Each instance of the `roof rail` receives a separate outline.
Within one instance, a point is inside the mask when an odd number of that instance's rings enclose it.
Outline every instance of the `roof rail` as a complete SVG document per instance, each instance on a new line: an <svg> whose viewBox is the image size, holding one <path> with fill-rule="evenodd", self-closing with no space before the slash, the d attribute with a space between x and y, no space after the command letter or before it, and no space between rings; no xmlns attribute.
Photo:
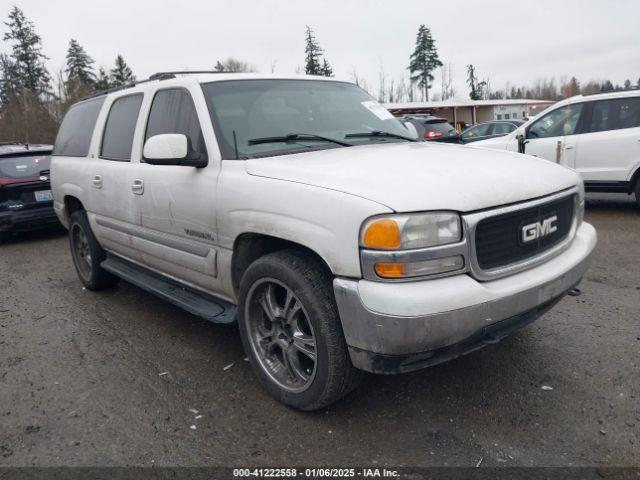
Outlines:
<svg viewBox="0 0 640 480"><path fill-rule="evenodd" d="M21 143L14 141L2 141L4 142L0 142L0 146L18 145L21 145Z"/></svg>
<svg viewBox="0 0 640 480"><path fill-rule="evenodd" d="M632 87L615 90L602 91L583 94L581 95L584 97L603 94L618 93L624 92L628 92L640 90L640 86L630 86Z"/></svg>
<svg viewBox="0 0 640 480"><path fill-rule="evenodd" d="M211 70L202 70L200 71L177 71L159 72L152 74L149 78L128 83L120 86L98 91L95 92L80 99L79 102L105 95L125 89L134 87L140 84L155 81L160 81L175 78L176 75L191 74L203 74L226 73L230 72L222 72Z"/></svg>

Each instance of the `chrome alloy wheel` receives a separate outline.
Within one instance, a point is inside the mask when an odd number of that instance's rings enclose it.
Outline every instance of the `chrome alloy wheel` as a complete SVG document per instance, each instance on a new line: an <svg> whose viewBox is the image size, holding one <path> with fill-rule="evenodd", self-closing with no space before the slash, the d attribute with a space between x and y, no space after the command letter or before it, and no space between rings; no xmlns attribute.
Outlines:
<svg viewBox="0 0 640 480"><path fill-rule="evenodd" d="M317 368L317 353L315 333L303 305L290 288L278 280L271 278L261 278L252 285L247 296L244 319L249 341L253 352L265 373L283 389L296 393L306 390L312 384Z"/></svg>

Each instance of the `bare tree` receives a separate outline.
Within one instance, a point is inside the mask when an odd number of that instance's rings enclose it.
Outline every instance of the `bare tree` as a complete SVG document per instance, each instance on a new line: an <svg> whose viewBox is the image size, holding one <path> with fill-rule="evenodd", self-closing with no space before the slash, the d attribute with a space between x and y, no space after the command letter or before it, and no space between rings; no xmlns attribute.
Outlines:
<svg viewBox="0 0 640 480"><path fill-rule="evenodd" d="M238 73L239 72L255 72L256 68L252 65L246 62L237 59L233 57L230 57L222 61L218 60L214 68L215 71L220 72Z"/></svg>

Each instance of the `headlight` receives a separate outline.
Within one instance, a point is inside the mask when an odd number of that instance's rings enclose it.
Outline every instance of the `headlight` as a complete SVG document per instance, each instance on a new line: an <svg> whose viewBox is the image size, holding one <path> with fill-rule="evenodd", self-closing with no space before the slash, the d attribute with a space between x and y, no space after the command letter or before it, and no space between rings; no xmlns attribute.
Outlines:
<svg viewBox="0 0 640 480"><path fill-rule="evenodd" d="M365 248L381 250L404 250L430 247L459 242L462 238L461 220L458 214L451 212L435 212L418 214L396 215L374 218L365 222L361 231L360 245Z"/></svg>

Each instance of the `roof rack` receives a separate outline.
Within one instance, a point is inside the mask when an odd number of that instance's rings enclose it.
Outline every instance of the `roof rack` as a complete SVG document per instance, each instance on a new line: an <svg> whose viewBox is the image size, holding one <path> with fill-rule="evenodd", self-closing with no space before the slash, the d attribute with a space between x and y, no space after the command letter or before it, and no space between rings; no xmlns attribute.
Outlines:
<svg viewBox="0 0 640 480"><path fill-rule="evenodd" d="M177 71L157 72L151 75L149 78L128 83L120 86L98 91L80 99L79 101L82 101L94 98L136 86L145 83L153 81L159 81L171 79L176 77L176 75L193 74L206 74L229 73L227 72L222 72L211 70L199 70L197 71Z"/></svg>
<svg viewBox="0 0 640 480"><path fill-rule="evenodd" d="M176 71L158 72L150 76L148 80L163 80L173 78L177 75L192 74L207 74L230 73L228 72L224 72L212 70L196 70L192 71Z"/></svg>

